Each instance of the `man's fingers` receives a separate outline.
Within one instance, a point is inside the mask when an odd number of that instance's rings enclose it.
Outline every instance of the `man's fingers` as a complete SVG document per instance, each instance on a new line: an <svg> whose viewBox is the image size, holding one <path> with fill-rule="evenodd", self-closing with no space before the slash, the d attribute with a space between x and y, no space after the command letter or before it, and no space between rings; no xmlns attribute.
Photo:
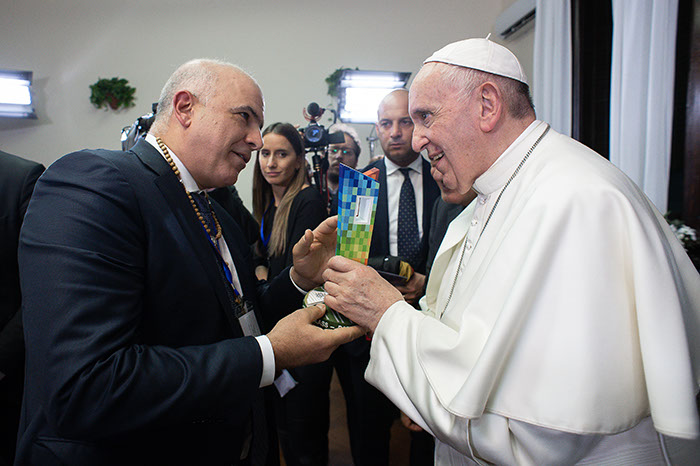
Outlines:
<svg viewBox="0 0 700 466"><path fill-rule="evenodd" d="M321 234L331 234L336 230L337 226L337 215L328 218L321 223L315 230Z"/></svg>
<svg viewBox="0 0 700 466"><path fill-rule="evenodd" d="M293 254L297 256L302 256L308 253L309 250L314 238L313 232L311 230L307 229L304 234L294 246L293 249Z"/></svg>
<svg viewBox="0 0 700 466"><path fill-rule="evenodd" d="M347 343L356 339L365 334L365 330L356 324L355 326L345 327L341 327L334 329L325 331L332 332L335 339L335 343L339 345L342 344Z"/></svg>
<svg viewBox="0 0 700 466"><path fill-rule="evenodd" d="M333 256L328 262L328 268L341 273L350 271L363 266L357 262L347 258L340 256Z"/></svg>
<svg viewBox="0 0 700 466"><path fill-rule="evenodd" d="M334 309L334 305L338 306L338 301L333 295L329 293L324 298L324 304L332 309ZM329 283L330 282L326 282L326 287Z"/></svg>
<svg viewBox="0 0 700 466"><path fill-rule="evenodd" d="M324 282L324 288L327 293L326 298L331 295L335 296L339 291L340 286L333 281L328 278L326 278L327 274L332 275L336 274L333 272L329 272L328 270L323 274ZM332 308L328 303L327 305Z"/></svg>
<svg viewBox="0 0 700 466"><path fill-rule="evenodd" d="M311 323L323 317L326 311L326 307L324 303L320 303L315 305L304 308L307 314L309 323Z"/></svg>

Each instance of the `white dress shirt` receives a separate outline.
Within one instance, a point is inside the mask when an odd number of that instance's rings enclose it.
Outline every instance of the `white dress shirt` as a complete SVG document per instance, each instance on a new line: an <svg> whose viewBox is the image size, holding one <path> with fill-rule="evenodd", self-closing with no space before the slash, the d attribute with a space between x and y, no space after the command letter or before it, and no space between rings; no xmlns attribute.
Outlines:
<svg viewBox="0 0 700 466"><path fill-rule="evenodd" d="M398 216L400 193L405 177L399 169L404 167L398 166L385 156L384 159L386 165L387 181L387 199L389 230L389 254L393 256L398 256L398 242L397 238L398 222ZM423 234L422 220L423 218L423 187L422 164L422 157L418 156L408 167L410 170L409 174L415 195L415 199L419 238L422 238Z"/></svg>

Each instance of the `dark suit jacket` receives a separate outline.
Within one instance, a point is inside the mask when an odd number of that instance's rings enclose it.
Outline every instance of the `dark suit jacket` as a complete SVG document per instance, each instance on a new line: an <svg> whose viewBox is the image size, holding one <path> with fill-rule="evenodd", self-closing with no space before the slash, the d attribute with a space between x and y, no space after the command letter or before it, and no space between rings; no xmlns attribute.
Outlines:
<svg viewBox="0 0 700 466"><path fill-rule="evenodd" d="M370 248L370 257L389 255L389 223L386 164L384 157L361 170L362 172L375 167L379 169L379 180L380 184L377 210L375 216L374 228ZM423 194L423 210L422 223L423 235L421 239L420 263L414 264L414 270L424 274L428 247L427 240L430 227L431 212L436 198L440 196L439 188L431 175L429 162L422 160Z"/></svg>
<svg viewBox="0 0 700 466"><path fill-rule="evenodd" d="M37 184L20 239L19 259L24 297L24 323L27 346L27 378L17 455L22 464L235 464L253 406L258 398L263 358L254 337L244 337L233 313L214 253L180 183L160 154L145 141L141 141L129 152L107 151L82 151L65 156L53 164ZM221 207L214 203L247 299L251 299L258 311L270 311L272 320L301 305L301 296L285 274L268 284L255 283L250 250L242 232Z"/></svg>
<svg viewBox="0 0 700 466"><path fill-rule="evenodd" d="M0 381L0 451L0 460L12 461L19 417L24 375L24 342L22 330L20 306L21 298L17 257L17 251L20 227L36 181L44 170L43 165L0 151L0 372L5 375Z"/></svg>

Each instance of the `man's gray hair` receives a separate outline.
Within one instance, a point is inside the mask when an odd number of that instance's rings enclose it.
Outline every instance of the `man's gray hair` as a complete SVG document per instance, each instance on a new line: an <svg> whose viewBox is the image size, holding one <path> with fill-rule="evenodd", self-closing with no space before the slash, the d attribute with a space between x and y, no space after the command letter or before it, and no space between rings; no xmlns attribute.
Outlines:
<svg viewBox="0 0 700 466"><path fill-rule="evenodd" d="M335 123L329 127L329 133L333 133L342 132L346 134L351 138L354 143L356 156L360 157L359 156L361 151L361 145L360 138L357 132L354 128L347 124L343 123Z"/></svg>
<svg viewBox="0 0 700 466"><path fill-rule="evenodd" d="M175 94L180 91L186 90L193 94L205 107L208 101L214 94L219 75L216 71L216 67L226 67L234 70L254 80L251 76L239 67L231 63L215 59L204 59L200 58L188 61L177 68L170 77L162 89L158 102L156 114L152 129L156 132L163 131L173 111L172 105Z"/></svg>
<svg viewBox="0 0 700 466"><path fill-rule="evenodd" d="M458 90L455 98L460 102L465 102L473 90L488 80L497 84L502 93L507 110L511 117L518 119L523 118L531 113L534 114L534 107L528 85L522 82L509 78L465 67L432 62L424 65L429 73L440 72L443 80Z"/></svg>

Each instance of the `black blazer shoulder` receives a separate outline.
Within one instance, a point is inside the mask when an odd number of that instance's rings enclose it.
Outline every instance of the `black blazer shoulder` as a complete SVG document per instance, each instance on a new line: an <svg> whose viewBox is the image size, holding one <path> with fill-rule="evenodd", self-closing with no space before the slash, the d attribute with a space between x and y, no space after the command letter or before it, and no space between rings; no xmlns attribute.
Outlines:
<svg viewBox="0 0 700 466"><path fill-rule="evenodd" d="M43 165L5 152L0 151L0 370L4 375L3 386L8 387L10 383L17 387L21 386L23 377L24 351L24 343L20 309L21 297L17 256L18 241L22 222L36 182L45 169ZM2 396L9 396L12 391L3 387Z"/></svg>
<svg viewBox="0 0 700 466"><path fill-rule="evenodd" d="M17 249L21 225L34 188L35 183L44 170L44 165L10 154L0 151L0 264L4 264L0 269L0 331L19 308L20 296L17 261Z"/></svg>

